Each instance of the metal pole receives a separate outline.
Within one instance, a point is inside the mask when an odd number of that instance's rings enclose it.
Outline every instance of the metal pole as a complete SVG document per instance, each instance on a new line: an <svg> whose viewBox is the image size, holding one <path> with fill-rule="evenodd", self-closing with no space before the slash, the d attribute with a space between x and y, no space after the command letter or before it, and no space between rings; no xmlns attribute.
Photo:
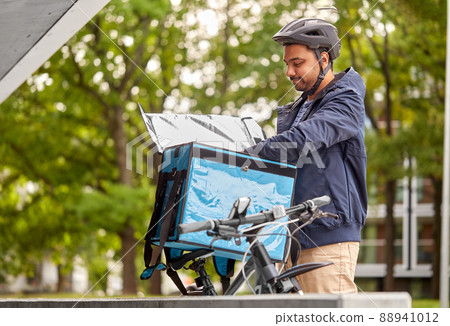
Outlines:
<svg viewBox="0 0 450 326"><path fill-rule="evenodd" d="M447 0L447 34L446 57L446 64L445 103L445 118L444 141L444 151L443 174L442 223L441 235L442 239L441 256L440 281L440 302L442 308L449 308L449 276L448 272L449 260L449 226L450 212L449 208L450 192L450 0Z"/></svg>

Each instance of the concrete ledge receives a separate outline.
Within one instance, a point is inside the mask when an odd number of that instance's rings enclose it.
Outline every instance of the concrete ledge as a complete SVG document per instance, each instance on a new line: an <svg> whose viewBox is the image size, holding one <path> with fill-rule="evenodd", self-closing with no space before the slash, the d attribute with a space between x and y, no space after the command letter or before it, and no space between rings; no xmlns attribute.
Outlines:
<svg viewBox="0 0 450 326"><path fill-rule="evenodd" d="M411 308L411 297L407 292L384 293L372 293L366 293L339 295L327 294L286 295L235 296L231 297L222 296L214 297L174 297L152 298L121 298L87 299L0 299L0 308L70 308L74 307L81 308Z"/></svg>

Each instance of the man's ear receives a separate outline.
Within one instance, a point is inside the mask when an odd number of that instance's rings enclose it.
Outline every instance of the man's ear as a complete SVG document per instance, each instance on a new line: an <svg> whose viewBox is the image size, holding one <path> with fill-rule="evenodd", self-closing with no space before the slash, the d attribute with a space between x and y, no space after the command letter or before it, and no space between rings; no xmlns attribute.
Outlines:
<svg viewBox="0 0 450 326"><path fill-rule="evenodd" d="M321 52L321 63L324 70L328 65L329 63L329 55L328 53L324 51L325 52Z"/></svg>

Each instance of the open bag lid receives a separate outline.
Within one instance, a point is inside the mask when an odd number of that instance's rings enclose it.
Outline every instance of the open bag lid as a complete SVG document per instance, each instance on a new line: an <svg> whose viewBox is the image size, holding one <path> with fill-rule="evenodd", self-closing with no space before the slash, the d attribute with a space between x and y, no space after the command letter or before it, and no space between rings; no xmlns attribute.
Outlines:
<svg viewBox="0 0 450 326"><path fill-rule="evenodd" d="M141 105L139 104L141 114L151 138L156 145L159 153L163 153L166 148L175 146L191 142L196 142L202 144L235 151L241 151L246 148L255 145L266 138L265 134L261 127L252 118L248 117L240 118L238 117L215 115L175 114L162 113L158 114L144 112Z"/></svg>

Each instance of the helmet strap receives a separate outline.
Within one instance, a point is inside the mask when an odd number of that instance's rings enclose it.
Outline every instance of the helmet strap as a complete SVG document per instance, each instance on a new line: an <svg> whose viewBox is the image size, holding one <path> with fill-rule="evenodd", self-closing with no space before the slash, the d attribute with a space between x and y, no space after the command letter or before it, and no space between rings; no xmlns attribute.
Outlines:
<svg viewBox="0 0 450 326"><path fill-rule="evenodd" d="M303 93L301 96L305 98L314 94L325 77L325 76L331 67L330 61L324 71L321 62L321 53L319 49L315 49L315 52L318 59L318 63L320 68L320 71L317 80L311 89Z"/></svg>

